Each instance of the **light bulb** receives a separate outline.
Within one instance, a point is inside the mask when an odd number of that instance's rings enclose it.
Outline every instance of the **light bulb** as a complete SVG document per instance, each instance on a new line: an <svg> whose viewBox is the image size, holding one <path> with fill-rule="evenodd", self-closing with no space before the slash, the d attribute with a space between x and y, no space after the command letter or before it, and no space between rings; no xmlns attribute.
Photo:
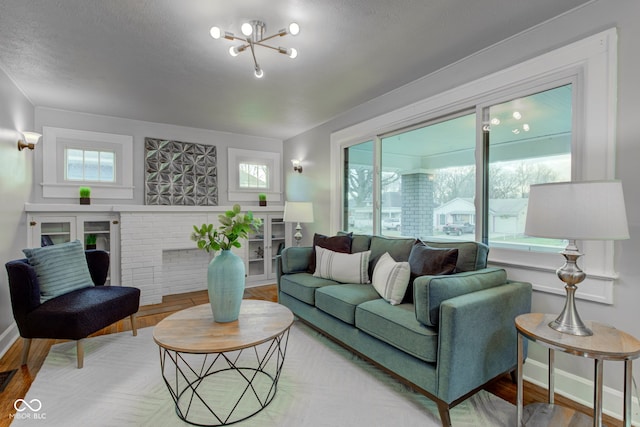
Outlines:
<svg viewBox="0 0 640 427"><path fill-rule="evenodd" d="M529 125L525 123L522 127L525 132L528 132L530 130L530 126Z"/></svg>
<svg viewBox="0 0 640 427"><path fill-rule="evenodd" d="M235 57L239 55L239 52L237 47L233 46L229 48L229 54L233 57Z"/></svg>
<svg viewBox="0 0 640 427"><path fill-rule="evenodd" d="M516 135L520 133L520 130L518 129L514 129L513 128L512 133L516 134Z"/></svg>
<svg viewBox="0 0 640 427"><path fill-rule="evenodd" d="M221 38L222 34L223 36L223 31L218 27L214 26L210 28L210 34L212 38L217 39Z"/></svg>
<svg viewBox="0 0 640 427"><path fill-rule="evenodd" d="M288 32L292 35L294 36L300 33L300 28L298 24L294 22L293 22L289 25L288 30Z"/></svg>
<svg viewBox="0 0 640 427"><path fill-rule="evenodd" d="M493 118L490 123L493 125L499 125L501 123L499 119L497 118Z"/></svg>
<svg viewBox="0 0 640 427"><path fill-rule="evenodd" d="M243 23L241 27L241 30L244 35L248 37L249 36L253 33L253 28L251 24L249 23Z"/></svg>
<svg viewBox="0 0 640 427"><path fill-rule="evenodd" d="M258 78L262 78L264 74L262 69L258 66L256 66L254 73L255 77Z"/></svg>
<svg viewBox="0 0 640 427"><path fill-rule="evenodd" d="M293 59L294 59L298 56L298 52L297 51L295 48L291 48L287 50L288 56Z"/></svg>
<svg viewBox="0 0 640 427"><path fill-rule="evenodd" d="M520 112L516 111L512 115L514 119L519 120L520 120L522 116Z"/></svg>

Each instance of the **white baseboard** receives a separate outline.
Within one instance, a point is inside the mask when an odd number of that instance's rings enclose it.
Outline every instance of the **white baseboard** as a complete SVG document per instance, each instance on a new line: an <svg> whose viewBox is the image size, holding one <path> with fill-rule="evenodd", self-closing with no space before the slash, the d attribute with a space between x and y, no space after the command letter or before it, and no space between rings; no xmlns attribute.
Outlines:
<svg viewBox="0 0 640 427"><path fill-rule="evenodd" d="M555 367L555 393L561 395L588 407L593 408L594 382L559 369ZM528 381L545 389L548 389L548 364L528 358L524 365L523 378ZM603 389L603 413L618 419L622 421L623 401L624 397L623 392L606 386ZM636 425L640 425L640 404L636 395L632 399L632 422Z"/></svg>
<svg viewBox="0 0 640 427"><path fill-rule="evenodd" d="M20 336L15 322L12 322L2 333L0 336L0 358L4 356L10 348Z"/></svg>

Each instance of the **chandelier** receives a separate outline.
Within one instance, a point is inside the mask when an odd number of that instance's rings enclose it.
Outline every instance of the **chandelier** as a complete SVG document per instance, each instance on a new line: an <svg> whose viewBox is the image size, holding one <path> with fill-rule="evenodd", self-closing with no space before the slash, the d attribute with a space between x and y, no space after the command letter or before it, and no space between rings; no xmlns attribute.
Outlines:
<svg viewBox="0 0 640 427"><path fill-rule="evenodd" d="M231 33L223 30L214 25L210 30L210 35L215 39L219 39L223 38L233 41L237 40L243 43L240 45L229 47L229 54L234 57L248 49L251 51L254 63L254 73L257 78L262 78L264 73L257 61L255 51L255 46L260 46L271 49L288 56L293 59L297 57L297 50L293 48L274 47L264 43L272 39L290 34L294 36L298 34L300 30L299 25L294 22L287 27L270 36L265 36L266 29L266 25L263 21L253 20L242 24L241 31L245 37L238 37Z"/></svg>

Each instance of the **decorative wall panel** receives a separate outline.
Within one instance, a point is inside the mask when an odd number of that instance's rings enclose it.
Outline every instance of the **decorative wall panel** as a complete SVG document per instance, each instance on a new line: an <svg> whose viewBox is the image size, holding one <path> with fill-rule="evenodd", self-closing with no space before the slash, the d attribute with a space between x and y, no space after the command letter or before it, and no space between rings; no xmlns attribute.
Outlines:
<svg viewBox="0 0 640 427"><path fill-rule="evenodd" d="M217 173L217 162L216 147L209 145L151 138L145 138L145 204L150 205L177 205L200 206L216 206L218 202Z"/></svg>

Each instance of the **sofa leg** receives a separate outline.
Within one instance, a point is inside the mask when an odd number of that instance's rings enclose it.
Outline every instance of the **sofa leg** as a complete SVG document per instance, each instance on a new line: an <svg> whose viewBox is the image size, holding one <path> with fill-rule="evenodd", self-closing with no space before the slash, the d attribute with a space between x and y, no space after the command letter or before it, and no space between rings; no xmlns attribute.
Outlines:
<svg viewBox="0 0 640 427"><path fill-rule="evenodd" d="M137 330L136 321L137 321L135 313L130 316L131 327L132 329L133 336L137 336Z"/></svg>
<svg viewBox="0 0 640 427"><path fill-rule="evenodd" d="M516 370L511 370L509 374L510 374L511 381L513 384L517 384L517 374Z"/></svg>
<svg viewBox="0 0 640 427"><path fill-rule="evenodd" d="M84 350L84 339L81 339L77 340L77 366L78 370L83 368Z"/></svg>
<svg viewBox="0 0 640 427"><path fill-rule="evenodd" d="M22 360L22 365L27 365L28 361L28 357L30 350L32 339L28 338L23 338Z"/></svg>
<svg viewBox="0 0 640 427"><path fill-rule="evenodd" d="M443 402L437 402L438 409L441 420L441 422L443 427L452 427L449 410L449 405Z"/></svg>

